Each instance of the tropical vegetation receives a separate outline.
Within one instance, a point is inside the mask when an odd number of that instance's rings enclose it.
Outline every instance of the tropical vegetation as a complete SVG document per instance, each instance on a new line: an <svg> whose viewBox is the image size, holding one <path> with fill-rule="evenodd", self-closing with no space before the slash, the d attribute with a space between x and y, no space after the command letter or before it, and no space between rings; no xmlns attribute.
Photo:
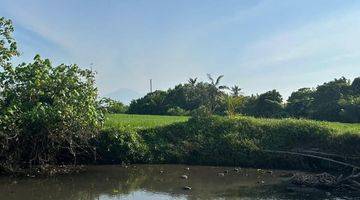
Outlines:
<svg viewBox="0 0 360 200"><path fill-rule="evenodd" d="M288 117L313 119L318 120L356 123L360 123L360 77L351 81L343 77L320 85L315 88L302 88L292 93L286 102L278 91L273 90L260 94L248 96L242 94L240 87L236 85L230 88L221 84L222 75L215 79L208 75L209 82L197 82L197 78L191 78L188 83L176 85L175 87L166 91L162 91L158 90L131 102L127 113L135 114L174 115L191 115L192 111L196 110L203 106L207 108L211 113L219 115L229 115L239 114L248 116L274 118L286 118Z"/></svg>
<svg viewBox="0 0 360 200"><path fill-rule="evenodd" d="M166 91L154 91L137 100L132 101L128 107L120 102L107 98L99 99L93 71L74 65L63 64L55 66L48 60L36 55L33 62L16 65L11 62L12 57L19 55L16 43L12 36L13 28L10 20L0 17L0 172L13 173L40 166L86 163L105 164L136 163L179 163L217 165L233 165L249 167L269 167L299 169L337 169L343 167L339 162L345 162L354 165L360 165L360 128L358 124L347 124L338 122L360 122L360 77L351 81L344 78L336 79L315 88L303 88L293 93L285 103L278 91L272 90L259 95L245 96L238 85L230 87L220 84L223 76L213 77L208 73L209 82L198 82L197 78L190 78L188 83L178 85ZM288 117L315 119L319 121L303 119L292 119ZM321 157L326 159L315 159Z"/></svg>

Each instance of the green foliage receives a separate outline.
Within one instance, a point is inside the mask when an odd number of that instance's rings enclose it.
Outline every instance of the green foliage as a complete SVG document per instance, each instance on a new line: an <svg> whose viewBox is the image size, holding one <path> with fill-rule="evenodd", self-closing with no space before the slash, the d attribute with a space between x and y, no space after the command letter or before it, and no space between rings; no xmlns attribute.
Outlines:
<svg viewBox="0 0 360 200"><path fill-rule="evenodd" d="M189 112L179 107L174 107L176 108L171 108L167 110L167 114L173 116L184 116L189 115Z"/></svg>
<svg viewBox="0 0 360 200"><path fill-rule="evenodd" d="M2 17L0 19L0 65L1 67L5 67L5 65L9 65L8 61L14 56L16 56L19 54L17 50L17 46L15 41L12 36L12 34L14 30L11 19L10 21Z"/></svg>
<svg viewBox="0 0 360 200"><path fill-rule="evenodd" d="M246 114L253 116L260 117L270 117L277 118L286 116L285 109L284 111L284 107L282 104L282 97L278 91L274 90L273 90L262 94L256 97L253 97L253 99L249 99L248 103L248 107L246 111Z"/></svg>
<svg viewBox="0 0 360 200"><path fill-rule="evenodd" d="M237 114L238 113L245 113L243 112L246 100L245 97L241 96L238 96L234 95L232 96L224 96L224 99L226 103L226 114L229 116L233 116Z"/></svg>
<svg viewBox="0 0 360 200"><path fill-rule="evenodd" d="M198 82L197 78L189 79L188 83L176 85L174 88L166 91L158 91L148 94L144 97L134 101L130 104L129 113L143 114L176 115L182 115L195 112L201 107L206 107L211 114L222 115L231 115L240 114L249 116L273 118L282 118L290 116L296 118L305 118L328 121L351 122L360 122L359 117L359 112L356 99L360 96L360 78L354 79L352 83L343 77L318 86L316 89L302 88L292 93L285 104L281 95L277 90L269 91L259 95L244 96L240 94L241 88L236 85L230 88L231 94L224 93L224 90L229 88L220 84L223 75L215 79L208 74L209 82Z"/></svg>
<svg viewBox="0 0 360 200"><path fill-rule="evenodd" d="M12 171L19 167L26 165L56 163L63 160L65 155L70 155L76 158L76 154L87 146L87 142L97 134L100 127L101 127L102 115L98 110L97 97L97 90L94 85L94 75L91 71L81 69L76 65L62 65L55 67L52 66L49 60L40 58L40 56L36 56L33 63L27 64L23 64L17 67L7 66L0 74L0 86L1 90L0 111L0 158L2 167Z"/></svg>
<svg viewBox="0 0 360 200"><path fill-rule="evenodd" d="M104 98L100 100L101 107L105 112L115 114L126 113L128 110L128 106L127 106L120 102L109 98Z"/></svg>
<svg viewBox="0 0 360 200"><path fill-rule="evenodd" d="M359 98L360 96L359 90L360 86L360 79L356 78L352 83L343 77L342 78L334 80L319 86L314 90L307 88L303 88L295 92L289 97L286 108L289 114L294 117L312 118L314 119L330 121L348 122L355 123L360 122Z"/></svg>
<svg viewBox="0 0 360 200"><path fill-rule="evenodd" d="M338 168L339 166L331 165L327 162L304 157L280 155L265 152L265 150L271 150L292 151L300 149L305 150L314 150L331 154L337 154L345 157L360 156L358 145L360 141L360 126L337 123L318 122L307 120L281 119L260 119L240 116L231 118L216 116L197 116L185 122L172 123L166 126L155 126L138 129L120 128L116 131L107 129L107 138L114 134L121 138L127 138L134 134L132 140L123 139L117 144L118 140L111 140L109 144L104 144L99 148L106 154L105 147L116 147L117 149L111 150L111 158L117 157L115 152L121 152L122 158L117 160L123 162L134 160L143 163L179 163L209 165L221 165L255 167L268 167L294 169L317 169ZM134 149L128 157L123 153L130 147ZM360 160L350 160L346 160L355 164L360 164Z"/></svg>
<svg viewBox="0 0 360 200"><path fill-rule="evenodd" d="M141 114L164 115L168 114L173 115L173 111L181 111L181 113L175 115L180 115L188 114L192 111L202 106L206 106L212 113L217 114L224 114L225 109L226 105L222 98L226 95L222 90L227 87L220 85L220 81L223 76L219 76L215 81L209 74L210 83L202 82L197 82L197 78L191 79L190 78L189 83L176 85L173 89L170 89L166 91L157 91L148 94L142 98L132 101L129 107L128 113L133 114ZM171 110L171 113L167 112Z"/></svg>
<svg viewBox="0 0 360 200"><path fill-rule="evenodd" d="M148 153L147 145L142 138L135 129L128 128L124 127L113 127L106 129L102 130L99 136L95 141L95 145L97 148L98 159L103 163L109 164L118 163L135 163L144 162L146 159L145 155L149 154Z"/></svg>
<svg viewBox="0 0 360 200"><path fill-rule="evenodd" d="M342 121L340 115L341 107L338 102L343 96L349 94L350 84L348 80L344 78L340 78L322 85L318 86L314 94L314 100L312 104L312 118L321 120L332 121Z"/></svg>
<svg viewBox="0 0 360 200"><path fill-rule="evenodd" d="M359 96L360 96L360 77L356 78L355 78L352 83L351 85L352 95Z"/></svg>
<svg viewBox="0 0 360 200"><path fill-rule="evenodd" d="M162 91L158 90L157 91L150 93L139 99L135 100L133 100L130 104L128 111L128 113L133 114L142 114L159 115L166 114L167 109L165 104L164 101L166 97L167 93L167 92Z"/></svg>
<svg viewBox="0 0 360 200"><path fill-rule="evenodd" d="M312 89L308 88L302 88L297 91L293 92L289 98L288 97L286 109L289 115L293 117L302 118L307 118L311 117L311 108L314 98L314 92Z"/></svg>
<svg viewBox="0 0 360 200"><path fill-rule="evenodd" d="M360 122L360 95L358 96L348 96L344 98L341 98L338 102L342 109L341 108L340 114L339 112L342 121L350 122L355 123Z"/></svg>

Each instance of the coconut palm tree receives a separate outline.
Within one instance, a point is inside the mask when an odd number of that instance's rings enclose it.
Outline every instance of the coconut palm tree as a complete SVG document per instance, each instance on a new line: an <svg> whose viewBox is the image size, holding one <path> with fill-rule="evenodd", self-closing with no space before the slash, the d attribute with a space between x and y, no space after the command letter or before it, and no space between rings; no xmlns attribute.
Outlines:
<svg viewBox="0 0 360 200"><path fill-rule="evenodd" d="M237 97L239 96L242 89L238 86L236 85L234 85L234 86L230 88L232 95L232 96Z"/></svg>
<svg viewBox="0 0 360 200"><path fill-rule="evenodd" d="M191 86L195 86L195 85L197 81L197 77L193 78L189 78L188 82Z"/></svg>
<svg viewBox="0 0 360 200"><path fill-rule="evenodd" d="M223 75L221 75L216 78L216 82L215 79L212 78L211 74L207 74L207 76L210 81L210 85L217 89L218 90L228 89L228 87L224 85L220 85L220 83L221 79L225 76Z"/></svg>
<svg viewBox="0 0 360 200"><path fill-rule="evenodd" d="M228 87L220 84L221 79L225 76L221 75L216 78L216 80L210 75L212 74L207 74L207 76L210 82L209 81L208 96L208 105L210 112L214 112L217 105L217 100L222 97L223 94L221 90L228 89Z"/></svg>

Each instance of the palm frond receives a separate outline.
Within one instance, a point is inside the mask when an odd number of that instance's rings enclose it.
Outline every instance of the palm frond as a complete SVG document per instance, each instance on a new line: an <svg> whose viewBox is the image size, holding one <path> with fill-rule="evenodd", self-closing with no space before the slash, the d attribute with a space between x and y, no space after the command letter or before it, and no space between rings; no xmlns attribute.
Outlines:
<svg viewBox="0 0 360 200"><path fill-rule="evenodd" d="M224 75L220 75L217 79L215 84L218 85L223 77L224 77Z"/></svg>
<svg viewBox="0 0 360 200"><path fill-rule="evenodd" d="M207 74L207 76L210 81L213 86L214 84L214 80L211 75L212 74Z"/></svg>
<svg viewBox="0 0 360 200"><path fill-rule="evenodd" d="M229 89L229 87L224 85L218 87L220 90Z"/></svg>

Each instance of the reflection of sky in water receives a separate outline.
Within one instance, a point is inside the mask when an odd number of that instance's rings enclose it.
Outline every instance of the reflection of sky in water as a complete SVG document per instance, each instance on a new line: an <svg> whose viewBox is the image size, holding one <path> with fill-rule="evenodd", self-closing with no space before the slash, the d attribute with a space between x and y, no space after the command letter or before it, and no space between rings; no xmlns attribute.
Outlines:
<svg viewBox="0 0 360 200"><path fill-rule="evenodd" d="M126 200L166 200L171 199L180 200L184 200L187 198L183 195L179 196L171 196L166 194L160 193L156 193L144 191L139 190L141 191L136 191L126 195L122 194L110 196L108 195L101 195L99 196L99 200L119 200L117 199Z"/></svg>

